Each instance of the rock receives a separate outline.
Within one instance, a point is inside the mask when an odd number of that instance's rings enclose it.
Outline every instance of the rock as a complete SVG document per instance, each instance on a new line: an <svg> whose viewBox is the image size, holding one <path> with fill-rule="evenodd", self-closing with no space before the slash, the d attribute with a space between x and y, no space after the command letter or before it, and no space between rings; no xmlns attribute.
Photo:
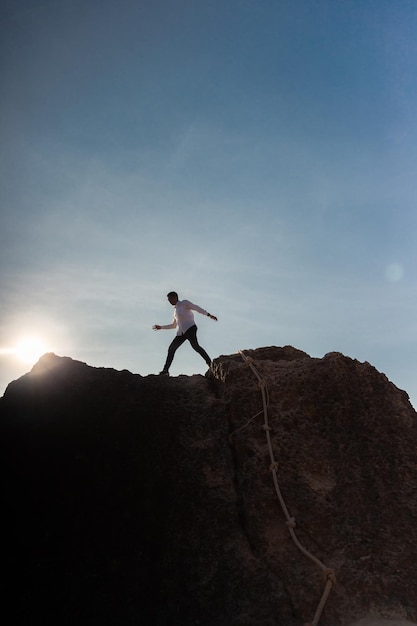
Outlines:
<svg viewBox="0 0 417 626"><path fill-rule="evenodd" d="M417 626L415 622L407 622L401 619L384 619L373 617L361 619L354 623L348 626Z"/></svg>
<svg viewBox="0 0 417 626"><path fill-rule="evenodd" d="M261 348L216 358L210 376L157 377L89 366L66 357L46 354L29 374L10 384L0 402L5 488L6 571L10 573L6 597L18 624L40 617L44 623L88 625L103 624L162 626L298 626L312 621L323 593L329 567L336 579L320 617L321 626L349 625L360 619L389 618L417 622L417 416L406 395L370 365L333 352L319 360L289 346ZM294 544L274 483L274 473L288 516L295 521L294 534L309 557Z"/></svg>

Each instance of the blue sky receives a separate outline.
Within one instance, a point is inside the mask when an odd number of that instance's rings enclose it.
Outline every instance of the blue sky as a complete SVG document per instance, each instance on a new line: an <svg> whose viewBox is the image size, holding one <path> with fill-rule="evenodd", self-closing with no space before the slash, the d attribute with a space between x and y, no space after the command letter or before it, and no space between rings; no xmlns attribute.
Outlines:
<svg viewBox="0 0 417 626"><path fill-rule="evenodd" d="M413 0L191 0L74 0L58 1L4 1L0 10L1 105L0 356L0 394L10 381L31 369L13 350L25 336L42 339L45 349L98 366L112 367L146 375L161 370L173 331L151 331L153 323L170 324L173 310L164 296L172 289L218 316L218 323L197 316L200 342L213 358L251 347L292 345L318 358L333 350L372 364L409 395L417 407L417 285L416 281L417 167L417 3ZM204 361L185 344L176 355L170 374L205 373Z"/></svg>

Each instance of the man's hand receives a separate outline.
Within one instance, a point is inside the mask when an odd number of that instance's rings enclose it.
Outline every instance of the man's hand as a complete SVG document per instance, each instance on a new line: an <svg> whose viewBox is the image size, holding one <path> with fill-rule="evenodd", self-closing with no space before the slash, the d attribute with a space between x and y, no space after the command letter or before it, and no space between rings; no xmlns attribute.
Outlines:
<svg viewBox="0 0 417 626"><path fill-rule="evenodd" d="M210 318L211 319L215 321L218 321L216 316L209 314L208 315Z"/></svg>
<svg viewBox="0 0 417 626"><path fill-rule="evenodd" d="M159 325L155 325L151 328L153 328L153 330L160 330L161 328L161 326Z"/></svg>

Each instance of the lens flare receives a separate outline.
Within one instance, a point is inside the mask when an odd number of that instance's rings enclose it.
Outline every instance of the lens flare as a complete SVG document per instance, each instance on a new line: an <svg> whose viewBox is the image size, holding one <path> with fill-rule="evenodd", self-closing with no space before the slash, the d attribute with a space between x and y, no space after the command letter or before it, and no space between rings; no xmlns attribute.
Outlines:
<svg viewBox="0 0 417 626"><path fill-rule="evenodd" d="M389 282L398 282L403 278L404 274L404 270L403 266L399 263L390 263L386 268L385 273L386 277Z"/></svg>

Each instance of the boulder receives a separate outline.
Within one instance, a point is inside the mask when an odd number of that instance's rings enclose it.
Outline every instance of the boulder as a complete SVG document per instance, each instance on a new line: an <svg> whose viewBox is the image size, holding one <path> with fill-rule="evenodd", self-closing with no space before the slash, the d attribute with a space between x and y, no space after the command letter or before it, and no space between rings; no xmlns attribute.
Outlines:
<svg viewBox="0 0 417 626"><path fill-rule="evenodd" d="M208 376L158 377L96 367L47 353L27 375L9 385L0 403L6 548L6 614L11 611L20 625L36 618L47 624L180 626L301 626L314 621L324 626L347 626L359 620L417 621L417 416L406 394L368 363L361 363L336 352L319 359L289 346L259 348L216 358Z"/></svg>

